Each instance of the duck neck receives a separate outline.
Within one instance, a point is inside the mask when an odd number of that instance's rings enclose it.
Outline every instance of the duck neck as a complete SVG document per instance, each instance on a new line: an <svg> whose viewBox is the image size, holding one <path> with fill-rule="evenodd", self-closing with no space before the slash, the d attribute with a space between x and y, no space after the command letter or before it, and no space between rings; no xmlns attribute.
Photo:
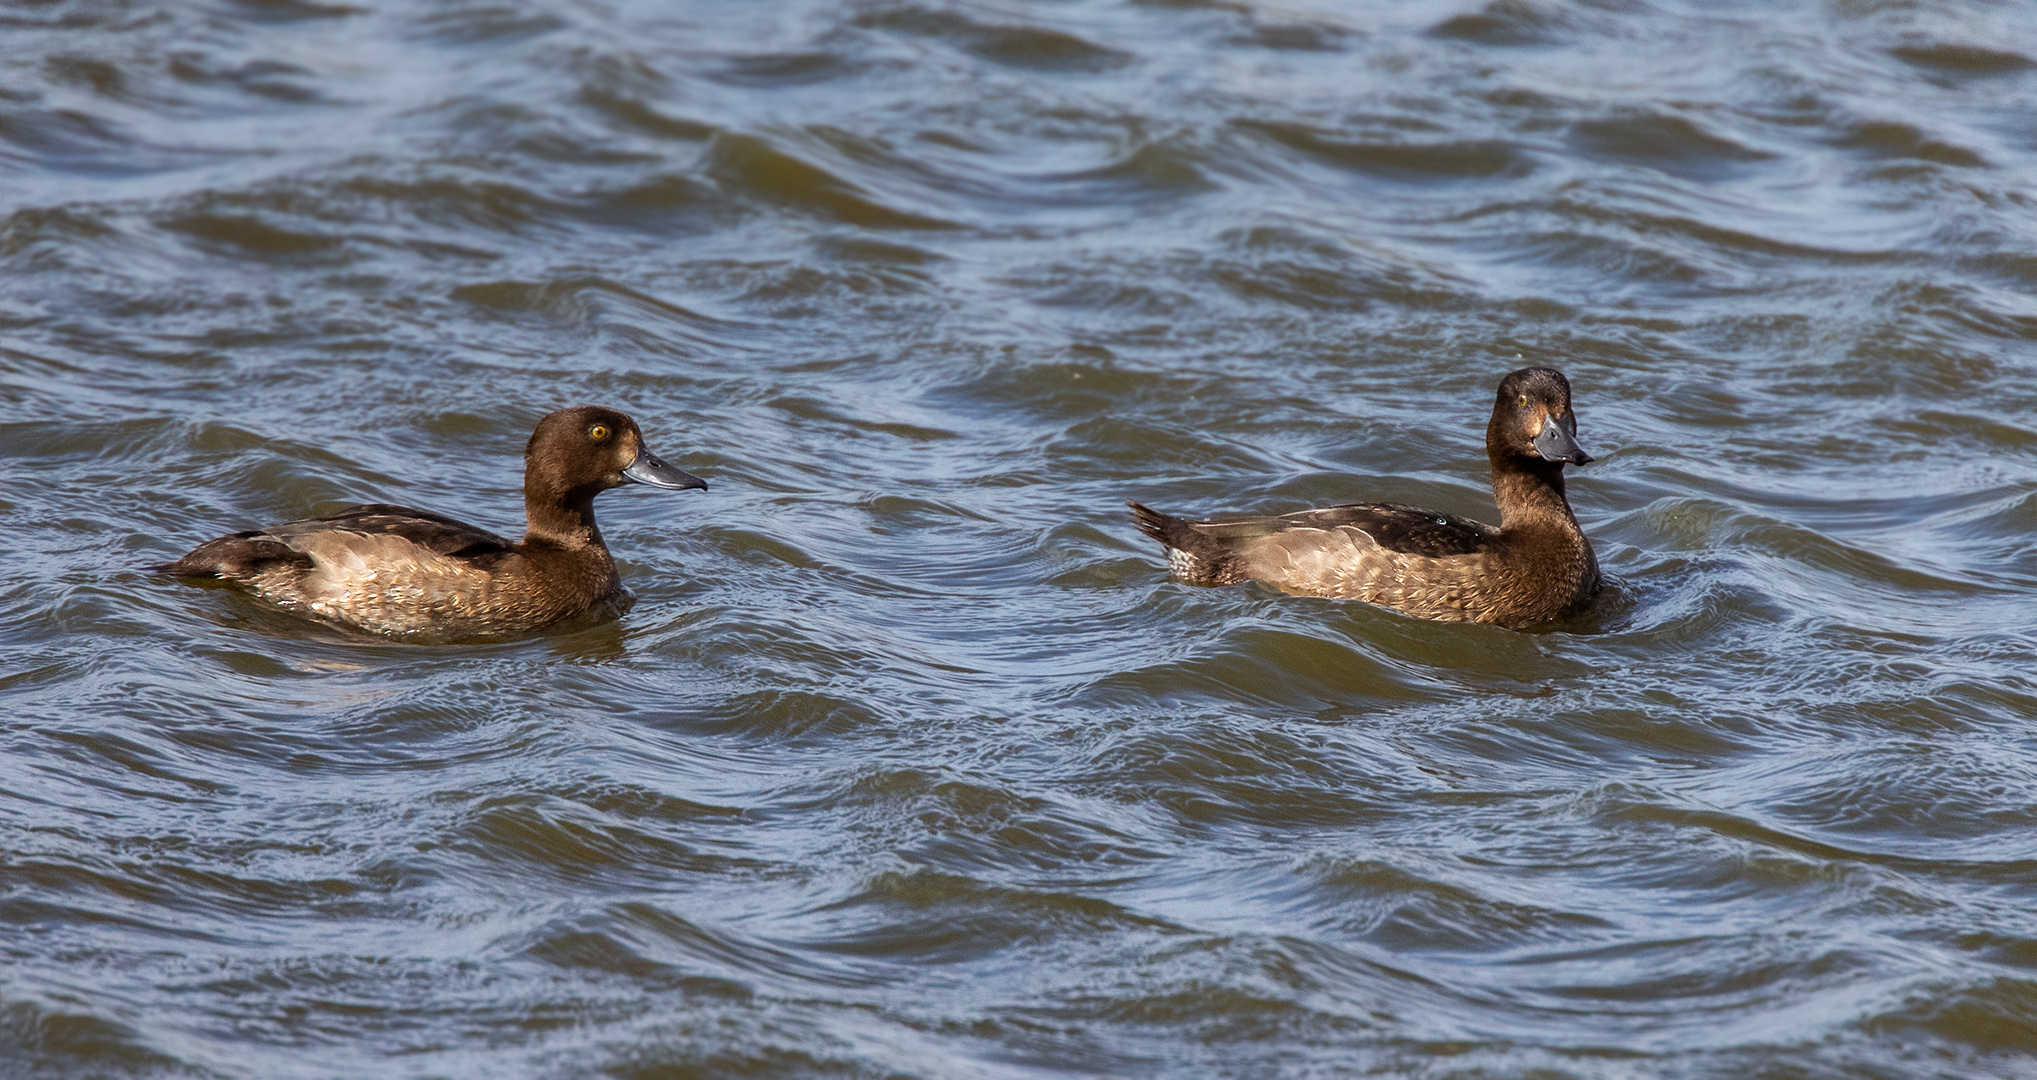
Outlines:
<svg viewBox="0 0 2037 1080"><path fill-rule="evenodd" d="M1547 532L1577 534L1581 531L1567 502L1561 463L1508 455L1494 455L1492 487L1501 518L1501 531L1510 534L1535 534Z"/></svg>
<svg viewBox="0 0 2037 1080"><path fill-rule="evenodd" d="M592 502L603 488L593 484L555 491L539 483L526 483L527 541L540 541L569 550L592 548L605 553L605 545L595 520Z"/></svg>

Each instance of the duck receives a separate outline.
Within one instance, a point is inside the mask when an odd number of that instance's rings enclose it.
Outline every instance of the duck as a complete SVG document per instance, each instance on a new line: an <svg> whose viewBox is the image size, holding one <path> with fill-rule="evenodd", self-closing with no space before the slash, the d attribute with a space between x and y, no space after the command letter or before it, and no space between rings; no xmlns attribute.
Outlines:
<svg viewBox="0 0 2037 1080"><path fill-rule="evenodd" d="M629 482L667 490L707 489L706 481L663 462L646 447L638 424L616 408L584 405L551 412L539 421L525 448L524 492L528 531L519 542L441 514L389 504L359 505L331 515L236 533L207 541L180 558L151 568L160 573L186 579L219 579L245 588L268 602L349 628L379 635L457 637L528 632L628 597L593 515L594 497Z"/></svg>
<svg viewBox="0 0 2037 1080"><path fill-rule="evenodd" d="M1195 521L1163 513L1134 501L1129 504L1137 528L1163 545L1173 575L1190 584L1215 586L1257 579L1290 594L1357 600L1429 620L1488 623L1515 630L1550 623L1583 611L1602 588L1595 552L1567 501L1563 467L1594 461L1579 443L1569 380L1561 370L1538 366L1513 371L1501 379L1485 435L1499 526L1396 503L1355 503L1284 514Z"/></svg>

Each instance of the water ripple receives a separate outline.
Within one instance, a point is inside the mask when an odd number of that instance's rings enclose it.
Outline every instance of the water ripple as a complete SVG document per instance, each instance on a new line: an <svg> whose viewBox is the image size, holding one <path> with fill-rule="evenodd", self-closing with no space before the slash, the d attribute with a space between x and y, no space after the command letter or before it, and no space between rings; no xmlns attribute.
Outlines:
<svg viewBox="0 0 2037 1080"><path fill-rule="evenodd" d="M2037 1045L2032 889L2033 424L2032 54L2016 7L1788 4L1751 11L1527 0L1326 10L1190 3L451 4L420 10L271 0L222 8L27 7L0 15L0 272L0 549L15 572L0 587L0 1073L126 1076L1211 1075L2020 1076ZM312 625L228 588L192 589L142 571L212 535L380 500L517 530L520 450L544 411L588 400L628 409L659 453L714 485L682 506L633 489L602 496L600 520L636 606L530 637L421 646ZM1128 497L1198 514L1387 499L1491 519L1482 435L1495 376L1530 362L1568 370L1593 462L1567 488L1610 581L1594 610L1540 634L1421 622L1358 605L1175 583L1122 510Z"/></svg>

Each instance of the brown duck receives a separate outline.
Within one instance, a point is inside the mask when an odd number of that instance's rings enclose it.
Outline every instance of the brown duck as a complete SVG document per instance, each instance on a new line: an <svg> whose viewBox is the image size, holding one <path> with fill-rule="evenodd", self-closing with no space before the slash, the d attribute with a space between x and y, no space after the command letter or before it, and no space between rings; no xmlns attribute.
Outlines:
<svg viewBox="0 0 2037 1080"><path fill-rule="evenodd" d="M540 420L525 449L526 537L520 543L433 512L381 504L357 506L339 513L213 539L157 571L184 577L223 579L246 587L269 601L344 625L375 633L456 636L530 631L627 595L596 524L591 503L599 493L629 481L667 489L705 489L705 481L664 463L646 449L637 424L622 411L583 405L552 413Z"/></svg>
<svg viewBox="0 0 2037 1080"><path fill-rule="evenodd" d="M1191 585L1222 585L1255 578L1290 593L1360 600L1421 618L1492 623L1516 628L1545 623L1583 609L1601 588L1596 558L1566 499L1562 466L1594 460L1579 446L1569 384L1562 371L1535 366L1510 373L1500 383L1486 437L1500 527L1389 502L1345 505L1284 515L1197 522L1169 516L1135 502L1130 505L1138 527L1165 545L1172 572Z"/></svg>

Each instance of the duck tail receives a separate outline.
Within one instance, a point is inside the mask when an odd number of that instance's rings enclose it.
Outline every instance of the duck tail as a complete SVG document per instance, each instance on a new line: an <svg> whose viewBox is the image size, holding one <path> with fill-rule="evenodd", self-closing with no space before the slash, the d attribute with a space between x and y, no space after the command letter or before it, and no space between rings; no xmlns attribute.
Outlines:
<svg viewBox="0 0 2037 1080"><path fill-rule="evenodd" d="M1198 527L1195 523L1160 512L1131 500L1128 504L1135 524L1141 531L1159 541L1166 549L1170 570L1184 582L1199 585L1219 585L1237 583L1248 576L1236 546Z"/></svg>
<svg viewBox="0 0 2037 1080"><path fill-rule="evenodd" d="M282 563L309 570L313 560L307 555L294 551L284 544L257 531L249 531L208 541L178 560L150 565L145 569L154 574L192 578L245 579Z"/></svg>

